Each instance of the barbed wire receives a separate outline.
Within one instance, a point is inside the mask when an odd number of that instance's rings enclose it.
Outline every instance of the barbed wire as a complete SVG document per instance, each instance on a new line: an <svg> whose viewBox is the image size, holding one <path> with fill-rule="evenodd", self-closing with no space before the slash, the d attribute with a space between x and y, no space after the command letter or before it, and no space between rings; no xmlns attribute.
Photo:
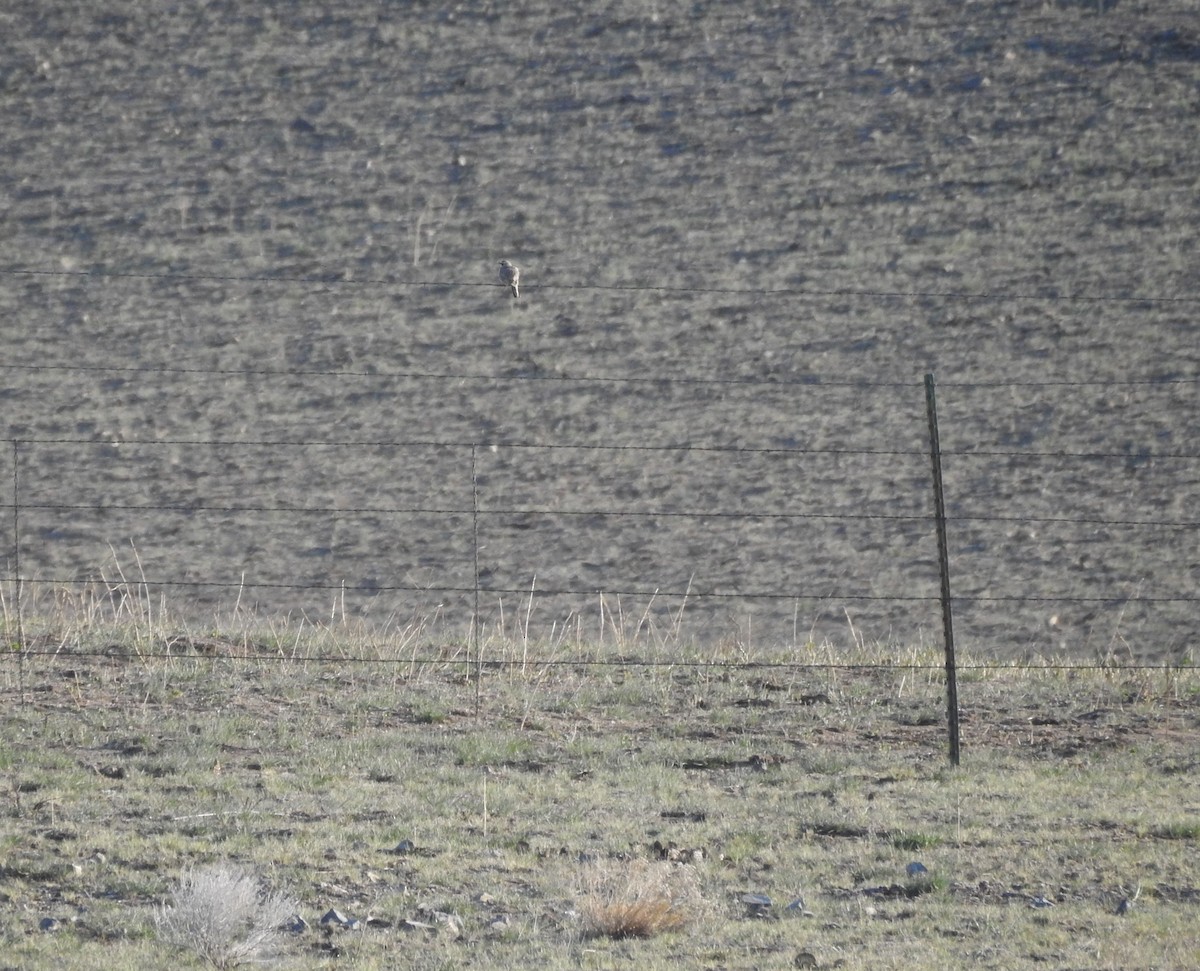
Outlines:
<svg viewBox="0 0 1200 971"><path fill-rule="evenodd" d="M18 447L28 445L68 444L116 447L124 445L148 446L245 447L258 448L289 447L354 448L427 448L497 450L503 449L532 450L630 451L635 452L703 452L743 454L831 454L900 456L905 455L927 457L927 453L912 449L851 449L689 444L595 443L545 443L495 440L489 441L419 439L407 440L334 440L330 439L250 440L228 439L147 439L125 438L111 440L91 438L17 438L0 439Z"/></svg>
<svg viewBox="0 0 1200 971"><path fill-rule="evenodd" d="M97 502L36 502L20 503L0 502L0 509L40 510L86 510L98 512L165 512L193 515L208 513L293 513L307 515L399 515L583 517L726 519L737 520L827 520L837 522L874 521L931 522L935 519L934 513L871 513L851 512L823 513L804 511L726 510L632 509L561 509L545 507L489 507L362 506L321 506L217 505L194 503L166 504ZM947 515L947 522L1023 523L1200 529L1200 521L1081 518L1044 516L1006 516L975 514Z"/></svg>
<svg viewBox="0 0 1200 971"><path fill-rule="evenodd" d="M807 594L774 590L704 590L694 585L684 589L572 587L513 587L437 584L373 584L358 586L342 583L300 583L246 580L230 581L179 579L162 580L139 577L133 580L108 578L101 576L64 578L50 577L18 577L11 574L0 579L0 583L71 587L101 585L113 590L144 588L190 588L295 590L327 593L334 592L372 597L384 593L409 593L536 597L627 597L678 600L745 600L803 602L843 602L906 603L939 602L938 594L864 594L837 592ZM1123 594L1103 596L1051 595L992 595L955 592L951 598L953 602L994 603L1064 603L1122 605L1137 603L1155 604L1200 602L1200 595L1176 596L1148 596Z"/></svg>
<svg viewBox="0 0 1200 971"><path fill-rule="evenodd" d="M507 382L529 381L534 382L639 384L659 386L666 384L777 386L792 389L796 387L893 388L919 388L919 379L905 381L839 381L805 376L794 378L773 378L746 376L716 377L699 377L682 375L634 376L602 375L578 375L538 371L503 374L361 370L187 368L170 366L158 367L141 367L70 364L23 364L0 362L0 368L12 370L155 374L189 374L243 377L330 377L335 378L364 377L395 380L409 380Z"/></svg>
<svg viewBox="0 0 1200 971"><path fill-rule="evenodd" d="M637 597L681 599L716 599L777 600L815 602L833 599L861 602L913 602L936 601L938 596L851 594L794 594L777 591L702 591L696 588L677 590L651 589L557 588L503 587L464 585L416 584L372 584L363 588L343 583L297 583L272 581L164 580L144 578L115 580L101 577L77 578L17 577L11 575L0 579L0 583L70 586L104 585L115 589L145 587L163 588L172 587L199 588L299 590L353 594L372 596L382 593L415 593L503 595L561 597Z"/></svg>
<svg viewBox="0 0 1200 971"><path fill-rule="evenodd" d="M829 379L818 375L708 377L664 374L652 376L608 375L587 375L531 370L509 373L436 372L303 368L212 368L198 367L103 365L70 363L52 364L30 364L2 361L0 369L34 372L87 372L155 375L201 375L231 377L287 377L371 378L385 380L426 380L450 382L543 382L578 384L689 385L716 385L795 388L916 389L921 387L921 378L882 380L860 379L846 380ZM1042 381L939 381L939 387L956 389L1013 388L1167 387L1189 385L1200 387L1200 375L1171 375L1141 378L1058 379Z"/></svg>
<svg viewBox="0 0 1200 971"><path fill-rule="evenodd" d="M174 661L189 660L238 661L287 664L340 664L425 667L465 666L474 669L518 668L522 669L612 667L624 668L780 670L821 670L882 672L945 671L945 662L840 662L785 660L781 661L653 659L625 656L613 658L472 657L464 651L459 657L427 656L368 657L359 655L327 656L256 652L235 653L207 651L185 654L169 651L116 651L104 649L48 649L23 647L0 657L15 660L18 656L63 659L84 658L129 661L165 660ZM1099 670L1106 671L1156 671L1180 674L1200 674L1200 666L1188 663L1160 664L1115 662L1068 663L1051 662L1023 663L998 661L993 663L956 664L956 671L1006 671L1019 672ZM216 637L183 635L175 637L165 636L162 640L196 651L206 645L225 646L229 640Z"/></svg>
<svg viewBox="0 0 1200 971"><path fill-rule="evenodd" d="M906 521L932 521L933 513L915 514L814 513L810 512L680 510L562 509L527 507L498 508L446 507L401 507L277 506L239 505L231 506L176 504L48 503L16 503L18 509L83 510L100 511L171 512L191 515L214 512L225 513L255 512L312 514L325 516L341 514L366 515L446 515L577 517L738 519ZM0 502L0 509L11 509L15 505L10 502Z"/></svg>
<svg viewBox="0 0 1200 971"><path fill-rule="evenodd" d="M928 451L918 448L904 449L785 446L750 446L683 443L629 443L531 442L498 440L428 439L335 440L331 439L220 439L62 438L8 437L0 440L19 447L30 445L86 445L110 447L175 446L216 448L229 447L272 448L432 448L493 451L504 450L563 450L637 452L680 452L754 454L901 456L928 458ZM1092 460L1153 461L1169 459L1200 460L1200 452L1178 451L1136 452L1090 450L1086 451L970 448L960 449L941 448L941 455L958 458L1067 458Z"/></svg>
<svg viewBox="0 0 1200 971"><path fill-rule="evenodd" d="M872 299L915 299L994 302L998 301L1100 304L1200 304L1200 294L1150 295L1033 293L1012 293L977 291L943 291L784 287L777 288L703 287L661 284L625 284L532 282L522 284L529 294L544 290L715 294L742 296L857 297ZM298 284L331 287L388 287L449 289L494 288L498 285L490 281L435 280L404 280L364 277L347 277L343 271L323 274L264 274L156 273L144 271L48 269L10 266L0 268L0 275L122 280L126 279L164 282Z"/></svg>

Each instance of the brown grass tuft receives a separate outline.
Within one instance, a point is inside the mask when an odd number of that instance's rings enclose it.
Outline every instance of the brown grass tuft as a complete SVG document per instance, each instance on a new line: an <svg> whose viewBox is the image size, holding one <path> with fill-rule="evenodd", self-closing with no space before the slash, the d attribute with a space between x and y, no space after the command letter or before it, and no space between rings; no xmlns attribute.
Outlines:
<svg viewBox="0 0 1200 971"><path fill-rule="evenodd" d="M585 934L592 937L629 938L648 938L685 927L698 909L700 898L694 869L683 865L647 860L628 861L609 861L593 863L584 876L584 891L580 906Z"/></svg>

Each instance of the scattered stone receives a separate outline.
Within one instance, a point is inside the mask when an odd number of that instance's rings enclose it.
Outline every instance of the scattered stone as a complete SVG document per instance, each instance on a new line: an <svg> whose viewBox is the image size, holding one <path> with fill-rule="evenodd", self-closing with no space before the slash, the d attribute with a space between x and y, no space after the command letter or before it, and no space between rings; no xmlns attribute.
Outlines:
<svg viewBox="0 0 1200 971"><path fill-rule="evenodd" d="M299 934L307 930L309 925L302 916L295 914L284 924L284 929L289 932Z"/></svg>
<svg viewBox="0 0 1200 971"><path fill-rule="evenodd" d="M1121 916L1127 915L1133 907L1133 902L1129 897L1124 897L1118 904L1114 912L1116 915Z"/></svg>
<svg viewBox="0 0 1200 971"><path fill-rule="evenodd" d="M748 908L751 916L759 917L764 916L768 913L772 905L771 898L764 894L750 892L742 895L741 900Z"/></svg>
<svg viewBox="0 0 1200 971"><path fill-rule="evenodd" d="M927 874L929 871L921 862L915 861L909 863L906 867L906 872L909 877L914 877Z"/></svg>
<svg viewBox="0 0 1200 971"><path fill-rule="evenodd" d="M486 892L480 892L473 897L472 900L477 903L487 905L495 902L495 898L490 894Z"/></svg>
<svg viewBox="0 0 1200 971"><path fill-rule="evenodd" d="M805 916L808 917L814 916L812 912L807 909L805 902L802 897L797 897L785 906L786 911L793 915Z"/></svg>
<svg viewBox="0 0 1200 971"><path fill-rule="evenodd" d="M400 931L411 932L423 931L429 933L433 933L437 930L433 924L407 919L400 922L397 926Z"/></svg>
<svg viewBox="0 0 1200 971"><path fill-rule="evenodd" d="M340 927L344 928L349 926L350 920L338 910L332 908L322 916L319 921L320 925L327 928Z"/></svg>
<svg viewBox="0 0 1200 971"><path fill-rule="evenodd" d="M435 911L433 915L435 922L443 927L453 937L457 939L462 937L465 930L463 922L458 916L448 913L439 911Z"/></svg>
<svg viewBox="0 0 1200 971"><path fill-rule="evenodd" d="M656 839L649 847L650 851L655 854L658 859L681 863L699 863L704 861L705 851L701 848L678 846L672 841L665 844Z"/></svg>
<svg viewBox="0 0 1200 971"><path fill-rule="evenodd" d="M58 930L61 926L61 922L55 918L51 917L44 917L39 923L39 929L44 932L50 933Z"/></svg>
<svg viewBox="0 0 1200 971"><path fill-rule="evenodd" d="M492 934L497 935L502 934L508 931L513 924L509 915L504 914L496 917L489 921L485 928Z"/></svg>
<svg viewBox="0 0 1200 971"><path fill-rule="evenodd" d="M801 969L818 968L818 963L816 957L810 951L802 951L796 954L794 961L794 966Z"/></svg>
<svg viewBox="0 0 1200 971"><path fill-rule="evenodd" d="M391 852L398 855L403 855L413 852L416 848L415 843L410 839L401 839Z"/></svg>
<svg viewBox="0 0 1200 971"><path fill-rule="evenodd" d="M1031 899L1030 904L1031 907L1037 909L1043 909L1053 907L1054 903L1042 895L1037 895Z"/></svg>

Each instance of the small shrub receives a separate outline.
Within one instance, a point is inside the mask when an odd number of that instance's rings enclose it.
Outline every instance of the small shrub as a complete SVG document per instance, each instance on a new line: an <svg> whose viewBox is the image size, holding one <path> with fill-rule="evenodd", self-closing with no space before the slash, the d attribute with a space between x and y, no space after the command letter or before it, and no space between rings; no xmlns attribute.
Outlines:
<svg viewBox="0 0 1200 971"><path fill-rule="evenodd" d="M171 902L162 906L155 915L155 923L160 939L173 946L192 951L213 967L223 969L266 959L282 937L281 927L298 909L296 902L286 896L265 891L252 875L224 865L214 865L195 871L187 871L171 894Z"/></svg>
<svg viewBox="0 0 1200 971"><path fill-rule="evenodd" d="M1188 821L1179 821L1152 826L1148 832L1155 838L1173 840L1191 840L1200 839L1200 820L1192 820Z"/></svg>
<svg viewBox="0 0 1200 971"><path fill-rule="evenodd" d="M658 861L637 860L629 862L599 862L591 865L585 875L580 911L583 921L585 934L595 937L626 938L644 938L682 929L696 913L700 903L695 871L689 866Z"/></svg>
<svg viewBox="0 0 1200 971"><path fill-rule="evenodd" d="M899 833L892 836L892 845L899 849L914 851L938 847L943 843L942 837L925 833Z"/></svg>

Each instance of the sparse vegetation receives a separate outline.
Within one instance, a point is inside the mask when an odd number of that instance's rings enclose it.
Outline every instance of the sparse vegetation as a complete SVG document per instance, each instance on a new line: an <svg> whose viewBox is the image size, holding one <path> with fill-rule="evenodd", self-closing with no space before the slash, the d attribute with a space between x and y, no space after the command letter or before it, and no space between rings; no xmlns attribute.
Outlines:
<svg viewBox="0 0 1200 971"><path fill-rule="evenodd" d="M135 971L277 957L289 971L715 969L1198 969L1200 725L1195 592L1197 166L1195 1L718 3L345 4L26 0L3 8L2 440L0 444L0 965L30 971ZM947 767L922 371L938 372L959 630L963 765ZM261 874L291 893L309 928L239 951L252 934L276 930ZM496 291L500 255L523 265L521 301ZM1055 667L1098 657L1095 671Z"/></svg>
<svg viewBox="0 0 1200 971"><path fill-rule="evenodd" d="M585 647L589 665L548 665L537 641L490 647L518 664L479 669L436 643L388 645L358 625L206 631L204 638L238 646L234 653L180 649L202 637L178 628L121 653L119 631L105 618L102 635L44 614L30 619L55 650L3 658L5 798L0 816L0 867L5 875L0 947L33 971L58 965L121 971L180 959L232 963L247 952L214 944L245 941L230 929L277 929L256 881L240 877L240 898L254 914L220 925L238 909L196 860L223 860L228 874L268 873L291 890L310 929L274 941L287 967L318 969L339 953L367 971L392 967L399 946L415 964L455 961L468 946L496 969L575 967L594 949L618 948L649 968L695 954L722 954L722 966L746 969L788 963L796 934L819 960L865 971L885 959L920 970L967 963L984 950L1006 969L1037 969L1051 953L1067 966L1194 965L1191 929L1200 897L1188 807L1200 798L1194 767L1200 724L1194 667L1147 685L1137 670L979 667L962 691L964 766L948 768L942 728L909 717L934 707L943 689L937 668L912 669L924 653L862 647L837 669L821 646L720 662L679 642ZM317 922L332 907L359 923L353 931ZM1137 907L1122 917L1114 909L1140 885ZM772 907L747 910L746 893L769 895ZM628 657L635 651L653 665L643 678ZM1088 942L1098 939L1111 957L1097 960ZM757 691L767 670L779 690ZM43 917L58 928L37 934ZM906 874L915 859L927 873Z"/></svg>
<svg viewBox="0 0 1200 971"><path fill-rule="evenodd" d="M160 939L168 945L192 952L214 968L227 969L250 963L259 963L273 955L283 935L284 923L298 913L299 904L285 895L265 889L254 875L223 864L215 864L184 872L179 884L172 888L169 901L155 912L155 925Z"/></svg>
<svg viewBox="0 0 1200 971"><path fill-rule="evenodd" d="M702 911L703 905L695 870L689 865L637 858L630 861L607 860L588 863L584 868L579 909L585 935L617 939L653 937L668 932L681 930Z"/></svg>

